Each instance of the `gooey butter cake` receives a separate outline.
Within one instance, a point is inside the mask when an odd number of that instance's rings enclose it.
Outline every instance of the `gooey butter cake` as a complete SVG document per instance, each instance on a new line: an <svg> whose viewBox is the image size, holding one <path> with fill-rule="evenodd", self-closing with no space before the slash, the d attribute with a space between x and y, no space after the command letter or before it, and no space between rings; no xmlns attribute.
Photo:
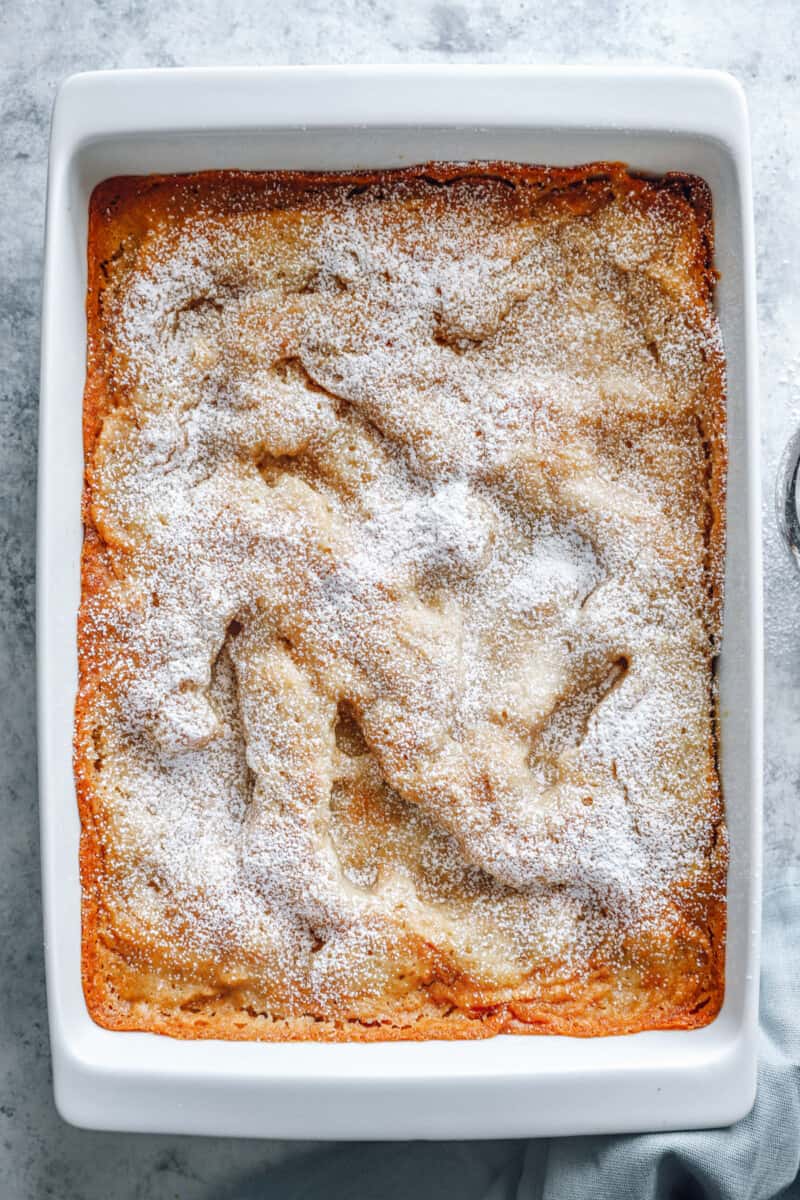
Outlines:
<svg viewBox="0 0 800 1200"><path fill-rule="evenodd" d="M713 663L720 631L725 459L724 361L713 306L711 199L701 179L635 177L618 163L557 170L502 164L436 164L400 171L328 175L228 172L112 179L96 188L90 207L84 523L75 760L82 823L83 979L90 1014L108 1028L242 1039L476 1038L500 1032L593 1035L706 1024L723 997L726 846L717 764Z"/></svg>

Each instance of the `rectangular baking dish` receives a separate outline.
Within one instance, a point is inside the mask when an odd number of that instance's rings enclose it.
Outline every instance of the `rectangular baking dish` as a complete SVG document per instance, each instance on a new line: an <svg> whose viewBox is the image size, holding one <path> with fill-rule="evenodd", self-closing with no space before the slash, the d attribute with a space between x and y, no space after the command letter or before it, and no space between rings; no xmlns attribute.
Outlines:
<svg viewBox="0 0 800 1200"><path fill-rule="evenodd" d="M47 983L56 1104L65 1120L96 1129L305 1138L474 1138L658 1130L729 1124L749 1111L755 1095L760 869L762 654L754 268L748 123L743 92L731 77L716 72L524 67L369 67L109 72L74 76L61 86L52 123L43 307L38 549L39 764ZM81 413L84 376L87 205L93 186L110 175L220 168L335 169L399 166L429 160L504 159L563 165L614 158L645 172L685 171L701 174L712 188L717 238L718 308L728 356L729 474L724 644L719 663L722 772L731 845L726 996L721 1014L708 1028L589 1039L503 1036L484 1041L405 1044L274 1044L177 1041L149 1034L105 1031L89 1019L81 991L78 820L71 761L81 529Z"/></svg>

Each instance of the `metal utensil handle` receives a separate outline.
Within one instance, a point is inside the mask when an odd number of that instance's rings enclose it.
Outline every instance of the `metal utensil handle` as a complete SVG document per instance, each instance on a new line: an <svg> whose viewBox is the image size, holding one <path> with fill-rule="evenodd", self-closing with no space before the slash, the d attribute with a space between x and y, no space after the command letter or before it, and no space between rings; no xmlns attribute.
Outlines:
<svg viewBox="0 0 800 1200"><path fill-rule="evenodd" d="M798 430L789 441L783 455L778 473L776 502L778 524L784 540L789 549L796 564L800 569L800 517L798 513L798 475L800 475L800 430Z"/></svg>

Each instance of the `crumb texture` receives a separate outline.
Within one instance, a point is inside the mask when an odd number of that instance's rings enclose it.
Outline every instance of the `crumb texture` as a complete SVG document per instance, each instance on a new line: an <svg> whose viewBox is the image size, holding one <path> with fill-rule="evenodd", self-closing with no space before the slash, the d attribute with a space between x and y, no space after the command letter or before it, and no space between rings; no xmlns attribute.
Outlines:
<svg viewBox="0 0 800 1200"><path fill-rule="evenodd" d="M725 464L723 356L713 309L712 224L707 188L691 176L639 180L615 163L559 171L502 164L430 165L405 171L335 176L229 173L108 180L95 191L90 211L85 515L75 760L82 824L84 986L91 1013L103 1025L190 1037L359 1039L485 1036L499 1031L598 1034L704 1024L718 1012L723 990L726 845L716 761L713 666L719 636Z"/></svg>

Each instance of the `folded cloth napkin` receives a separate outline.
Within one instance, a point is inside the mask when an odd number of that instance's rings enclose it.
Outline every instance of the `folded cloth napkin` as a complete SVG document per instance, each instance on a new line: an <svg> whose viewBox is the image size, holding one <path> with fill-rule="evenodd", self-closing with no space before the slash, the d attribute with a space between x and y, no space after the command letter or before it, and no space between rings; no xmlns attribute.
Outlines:
<svg viewBox="0 0 800 1200"><path fill-rule="evenodd" d="M729 1128L688 1132L496 1142L446 1143L350 1143L306 1154L237 1184L230 1192L230 1200L436 1200L766 1200L800 1194L800 875L769 888L764 898L759 1079L755 1107L747 1117Z"/></svg>

